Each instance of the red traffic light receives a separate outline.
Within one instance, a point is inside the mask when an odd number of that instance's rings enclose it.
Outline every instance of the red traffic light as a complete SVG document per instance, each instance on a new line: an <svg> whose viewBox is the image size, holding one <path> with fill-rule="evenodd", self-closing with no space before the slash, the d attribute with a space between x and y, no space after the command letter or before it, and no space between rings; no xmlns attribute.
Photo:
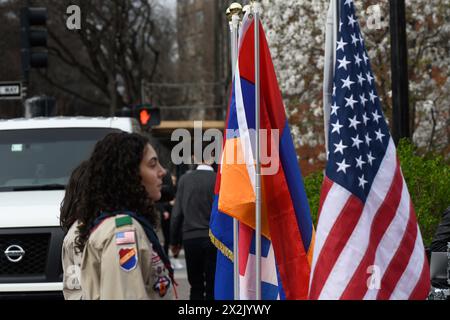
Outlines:
<svg viewBox="0 0 450 320"><path fill-rule="evenodd" d="M140 124L145 126L146 125L148 124L151 118L151 114L146 109L142 109L141 111L140 109L139 116Z"/></svg>
<svg viewBox="0 0 450 320"><path fill-rule="evenodd" d="M152 106L151 104L141 104L139 105L134 105L133 108L133 117L137 119L144 130L147 130L154 126L155 126L159 125L161 120L160 117L160 109Z"/></svg>

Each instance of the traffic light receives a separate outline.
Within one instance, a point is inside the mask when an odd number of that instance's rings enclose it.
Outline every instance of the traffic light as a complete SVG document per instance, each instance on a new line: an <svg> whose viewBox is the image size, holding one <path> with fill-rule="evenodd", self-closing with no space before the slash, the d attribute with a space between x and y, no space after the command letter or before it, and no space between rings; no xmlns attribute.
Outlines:
<svg viewBox="0 0 450 320"><path fill-rule="evenodd" d="M48 62L47 39L48 35L46 27L47 19L47 8L34 7L34 8L25 7L21 9L21 45L22 67L24 74L30 71L31 68L47 68Z"/></svg>
<svg viewBox="0 0 450 320"><path fill-rule="evenodd" d="M147 104L141 104L139 105L135 105L133 108L133 114L135 118L137 118L141 126L145 129L151 128L153 126L159 125L161 120L160 113L160 109L152 106L153 105Z"/></svg>

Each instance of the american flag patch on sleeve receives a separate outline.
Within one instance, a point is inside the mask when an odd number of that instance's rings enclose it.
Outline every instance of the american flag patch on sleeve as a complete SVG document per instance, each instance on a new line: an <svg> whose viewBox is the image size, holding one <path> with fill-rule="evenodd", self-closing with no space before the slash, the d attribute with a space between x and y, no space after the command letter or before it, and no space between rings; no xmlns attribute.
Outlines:
<svg viewBox="0 0 450 320"><path fill-rule="evenodd" d="M116 244L120 245L121 244L134 244L135 242L135 232L133 231L126 231L122 232L117 232L116 235Z"/></svg>

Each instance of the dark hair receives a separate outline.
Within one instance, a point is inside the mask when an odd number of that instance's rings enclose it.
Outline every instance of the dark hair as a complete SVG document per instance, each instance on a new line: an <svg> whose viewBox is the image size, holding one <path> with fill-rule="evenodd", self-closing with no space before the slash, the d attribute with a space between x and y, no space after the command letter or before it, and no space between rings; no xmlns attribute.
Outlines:
<svg viewBox="0 0 450 320"><path fill-rule="evenodd" d="M96 144L89 160L86 181L86 188L82 191L81 202L78 212L79 228L79 235L76 239L76 246L81 252L87 240L94 221L103 212L132 211L147 218L153 225L157 224L157 215L145 188L141 183L140 164L143 157L145 148L149 143L149 139L139 134L122 132L109 134Z"/></svg>
<svg viewBox="0 0 450 320"><path fill-rule="evenodd" d="M86 172L88 165L88 161L84 161L76 167L72 172L66 187L65 195L61 203L60 212L60 224L64 232L67 233L72 224L76 221L78 207L81 199L81 192L85 187L85 182Z"/></svg>

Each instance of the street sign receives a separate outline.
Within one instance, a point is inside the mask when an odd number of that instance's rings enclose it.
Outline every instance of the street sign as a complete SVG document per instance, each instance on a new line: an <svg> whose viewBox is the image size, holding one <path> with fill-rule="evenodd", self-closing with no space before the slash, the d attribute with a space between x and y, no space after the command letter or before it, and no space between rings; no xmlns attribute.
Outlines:
<svg viewBox="0 0 450 320"><path fill-rule="evenodd" d="M22 97L22 87L21 82L0 82L0 99L21 99Z"/></svg>

